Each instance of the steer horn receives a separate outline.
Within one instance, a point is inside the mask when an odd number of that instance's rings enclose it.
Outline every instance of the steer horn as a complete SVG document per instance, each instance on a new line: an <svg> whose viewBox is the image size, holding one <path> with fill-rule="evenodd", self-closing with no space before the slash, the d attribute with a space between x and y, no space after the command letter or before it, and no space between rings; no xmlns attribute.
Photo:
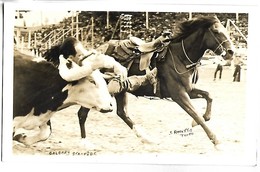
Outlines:
<svg viewBox="0 0 260 172"><path fill-rule="evenodd" d="M92 65L89 63L85 63L84 66L80 66L78 65L74 62L70 60L66 60L63 56L64 55L60 55L59 58L60 62L59 67L58 66L60 76L65 80L69 82L78 80L90 75L94 70L92 69ZM67 64L70 64L71 68L68 68Z"/></svg>

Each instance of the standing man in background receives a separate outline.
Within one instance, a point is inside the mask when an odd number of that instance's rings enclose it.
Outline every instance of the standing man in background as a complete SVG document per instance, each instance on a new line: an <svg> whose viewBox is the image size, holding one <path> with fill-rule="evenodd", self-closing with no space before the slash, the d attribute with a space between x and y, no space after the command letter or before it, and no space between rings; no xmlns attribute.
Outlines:
<svg viewBox="0 0 260 172"><path fill-rule="evenodd" d="M243 64L243 63L242 59L240 55L236 55L234 58L233 63L234 61L234 66L235 68L233 76L233 82L240 82L241 74L241 67Z"/></svg>
<svg viewBox="0 0 260 172"><path fill-rule="evenodd" d="M243 62L243 53L242 48L239 44L237 47L236 53L235 53L233 61L235 69L233 75L233 82L240 82L241 76L241 67L244 63Z"/></svg>
<svg viewBox="0 0 260 172"><path fill-rule="evenodd" d="M214 74L214 79L213 79L215 82L217 75L218 71L219 73L219 80L221 80L222 76L223 66L226 65L226 61L224 60L222 56L218 56L215 58L215 62L213 63L217 64L217 67Z"/></svg>

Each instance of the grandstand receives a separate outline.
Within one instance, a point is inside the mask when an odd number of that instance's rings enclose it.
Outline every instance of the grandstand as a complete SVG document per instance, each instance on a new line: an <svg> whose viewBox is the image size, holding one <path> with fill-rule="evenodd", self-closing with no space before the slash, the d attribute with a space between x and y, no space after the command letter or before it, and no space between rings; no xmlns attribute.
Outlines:
<svg viewBox="0 0 260 172"><path fill-rule="evenodd" d="M36 43L41 44L42 50L44 50L64 40L65 37L74 36L78 38L87 48L96 48L105 42L112 38L115 39L120 39L120 27L118 23L122 14L131 15L131 32L130 34L141 38L146 41L149 41L157 37L165 30L168 30L174 33L175 26L178 22L199 16L200 15L216 15L227 27L235 45L243 44L243 46L247 46L248 24L248 13L201 13L179 12L114 12L100 11L96 12L90 11L82 11L80 12L76 12L76 16L72 16L65 18L57 24L54 24L41 27L37 29L32 29L29 36L29 32L20 32L18 36L15 34L16 42L21 42L21 38L23 37L24 44L27 48L31 48L35 45L29 44L32 43L36 45Z"/></svg>

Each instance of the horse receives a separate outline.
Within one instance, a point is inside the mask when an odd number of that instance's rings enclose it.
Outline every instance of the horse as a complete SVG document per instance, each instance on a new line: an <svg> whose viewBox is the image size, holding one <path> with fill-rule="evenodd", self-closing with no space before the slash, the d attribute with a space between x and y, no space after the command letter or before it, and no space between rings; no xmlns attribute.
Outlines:
<svg viewBox="0 0 260 172"><path fill-rule="evenodd" d="M192 126L200 125L203 129L211 142L216 146L220 143L216 136L206 124L205 121L209 121L211 117L212 98L209 92L193 87L192 79L197 72L197 68L201 60L203 55L206 50L212 50L215 54L220 55L226 60L232 60L234 52L234 47L225 27L224 27L216 16L202 16L194 19L181 22L176 26L173 37L169 40L170 42L168 46L163 60L157 61L158 75L160 86L161 98L170 98L180 106L193 119ZM115 96L117 107L116 112L119 117L135 132L138 137L141 137L142 141L146 141L138 131L139 126L133 122L126 112L127 102L127 91L122 91ZM88 115L89 109L82 107L78 110L78 115L82 138L86 138L85 123ZM191 99L196 99L199 98L204 98L207 104L205 113L202 119L192 104ZM135 91L131 92L133 95L140 96L155 96L152 85L148 84L146 86L142 86ZM139 71L139 63L133 63L128 71L128 76L145 74L145 71Z"/></svg>

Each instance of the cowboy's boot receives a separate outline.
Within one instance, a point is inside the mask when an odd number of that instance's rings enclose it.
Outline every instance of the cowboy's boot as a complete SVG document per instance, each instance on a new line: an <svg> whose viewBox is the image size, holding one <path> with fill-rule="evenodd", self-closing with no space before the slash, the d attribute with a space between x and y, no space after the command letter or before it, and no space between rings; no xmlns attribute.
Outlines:
<svg viewBox="0 0 260 172"><path fill-rule="evenodd" d="M154 89L154 93L156 93L156 95L160 97L158 94L160 91L157 90L159 82L158 83L157 76L157 68L152 69L154 70L145 71L147 72L146 75L137 75L129 76L127 80L125 81L121 81L117 78L115 78L109 81L108 86L109 93L112 95L116 94L123 91L128 91L132 92L138 89L140 86L145 85L149 82L149 83L153 85Z"/></svg>

